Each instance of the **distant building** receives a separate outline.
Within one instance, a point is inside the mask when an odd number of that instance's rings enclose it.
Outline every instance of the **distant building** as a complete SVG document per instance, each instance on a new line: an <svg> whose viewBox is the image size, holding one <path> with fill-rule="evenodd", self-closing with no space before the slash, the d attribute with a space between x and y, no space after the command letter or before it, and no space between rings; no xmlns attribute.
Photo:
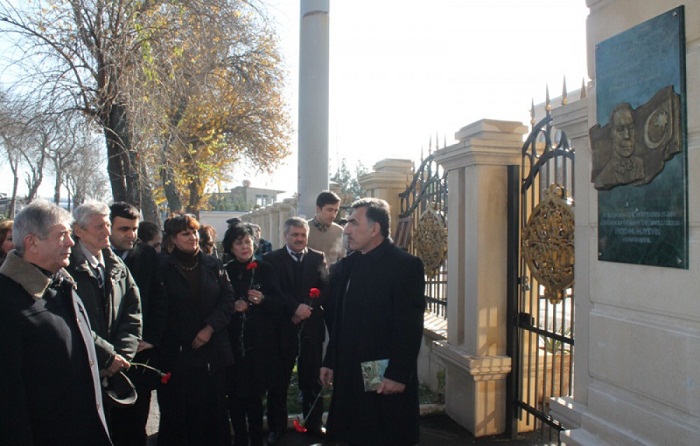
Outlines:
<svg viewBox="0 0 700 446"><path fill-rule="evenodd" d="M211 195L210 202L213 210L222 211L248 211L274 204L278 195L285 191L262 188L251 187L249 180L244 180L241 186L234 187L227 193L214 193Z"/></svg>

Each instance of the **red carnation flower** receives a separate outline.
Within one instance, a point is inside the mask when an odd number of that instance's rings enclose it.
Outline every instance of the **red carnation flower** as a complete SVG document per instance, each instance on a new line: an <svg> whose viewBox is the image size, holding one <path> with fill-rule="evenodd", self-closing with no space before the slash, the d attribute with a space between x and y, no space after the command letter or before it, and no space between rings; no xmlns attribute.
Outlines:
<svg viewBox="0 0 700 446"><path fill-rule="evenodd" d="M303 433L307 432L307 428L297 419L293 421L294 429L298 432Z"/></svg>
<svg viewBox="0 0 700 446"><path fill-rule="evenodd" d="M321 293L319 289L317 288L311 288L309 291L309 297L313 299L317 298L319 297Z"/></svg>
<svg viewBox="0 0 700 446"><path fill-rule="evenodd" d="M252 270L258 267L258 263L256 261L252 261L246 266L246 270Z"/></svg>
<svg viewBox="0 0 700 446"><path fill-rule="evenodd" d="M167 384L171 377L171 372L164 373L160 370L145 363L133 362L129 364L133 367L138 368L140 367L145 369L150 370L156 373L160 376L160 380L162 384Z"/></svg>
<svg viewBox="0 0 700 446"><path fill-rule="evenodd" d="M168 373L162 374L161 377L161 383L166 384L167 384L171 377L171 373L169 371Z"/></svg>

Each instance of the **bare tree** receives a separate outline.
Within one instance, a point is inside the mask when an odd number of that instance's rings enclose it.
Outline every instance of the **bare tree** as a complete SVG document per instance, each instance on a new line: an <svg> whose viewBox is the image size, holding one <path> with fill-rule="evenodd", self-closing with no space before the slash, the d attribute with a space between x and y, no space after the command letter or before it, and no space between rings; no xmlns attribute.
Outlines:
<svg viewBox="0 0 700 446"><path fill-rule="evenodd" d="M67 157L62 159L61 173L56 175L57 179L62 177L62 183L67 189L73 206L81 204L87 199L92 199L106 201L109 195L108 180L105 174L105 166L104 147L100 145L95 135L87 133L73 135L72 139L74 144Z"/></svg>
<svg viewBox="0 0 700 446"><path fill-rule="evenodd" d="M6 160L12 173L12 190L10 198L10 203L8 211L8 218L13 219L15 211L17 198L20 174L20 164L22 156L21 149L23 140L25 136L24 131L25 128L17 117L17 106L16 102L11 101L9 97L4 91L0 91L0 137L5 152L7 156Z"/></svg>
<svg viewBox="0 0 700 446"><path fill-rule="evenodd" d="M151 24L148 19L161 2L122 0L54 0L48 8L41 2L24 4L17 9L12 1L4 0L0 4L0 23L5 24L0 31L16 36L12 41L24 51L23 64L34 64L37 69L23 81L31 84L31 91L38 97L44 96L59 97L54 103L63 102L66 108L79 111L103 127L107 151L107 164L113 194L116 199L128 201L138 205L152 197L142 195L144 190L137 166L137 153L131 142L131 130L125 88L142 58L142 44L150 37L168 32L158 24Z"/></svg>
<svg viewBox="0 0 700 446"><path fill-rule="evenodd" d="M60 203L62 186L65 186L71 196L78 197L78 201L82 202L86 196L94 198L106 196L106 187L108 181L105 175L104 164L104 146L100 145L99 139L101 134L98 129L94 129L76 116L65 115L60 118L61 128L60 135L55 143L48 151L48 156L51 161L55 176L54 187L54 203ZM96 192L93 194L86 194L88 187Z"/></svg>
<svg viewBox="0 0 700 446"><path fill-rule="evenodd" d="M157 221L158 215L152 192L155 188L151 178L158 178L172 209L196 209L201 205L205 185L224 178L236 162L247 159L268 173L288 153L289 121L282 93L284 82L274 31L267 26L265 12L255 0L49 0L50 8L41 2L15 7L13 0L0 0L0 36L8 37L19 49L13 62L29 73L17 86L36 98L52 97L52 104L62 104L62 111L77 110L102 128L107 150L107 170L114 199L127 201L142 208L146 219Z"/></svg>

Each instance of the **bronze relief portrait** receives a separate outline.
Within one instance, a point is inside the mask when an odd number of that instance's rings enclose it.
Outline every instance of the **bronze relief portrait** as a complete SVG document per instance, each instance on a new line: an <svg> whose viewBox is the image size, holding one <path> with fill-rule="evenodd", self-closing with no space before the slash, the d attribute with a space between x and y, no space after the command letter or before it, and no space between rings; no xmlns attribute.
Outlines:
<svg viewBox="0 0 700 446"><path fill-rule="evenodd" d="M596 125L590 129L589 133L593 156L593 163L591 178L595 188L599 190L608 190L620 185L630 184L636 186L650 183L663 169L666 162L681 151L680 110L680 97L673 92L673 86L668 86L658 91L651 100L635 109L627 102L617 104L611 113L609 121L605 126Z"/></svg>

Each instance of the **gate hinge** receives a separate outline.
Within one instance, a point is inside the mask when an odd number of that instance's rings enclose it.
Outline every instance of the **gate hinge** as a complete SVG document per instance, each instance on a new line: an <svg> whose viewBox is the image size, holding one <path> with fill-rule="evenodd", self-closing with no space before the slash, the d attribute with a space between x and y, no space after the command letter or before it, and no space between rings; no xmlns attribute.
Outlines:
<svg viewBox="0 0 700 446"><path fill-rule="evenodd" d="M528 327L533 327L535 322L534 318L528 313L527 313L522 312L517 314L517 318L516 325L519 327L527 328Z"/></svg>

